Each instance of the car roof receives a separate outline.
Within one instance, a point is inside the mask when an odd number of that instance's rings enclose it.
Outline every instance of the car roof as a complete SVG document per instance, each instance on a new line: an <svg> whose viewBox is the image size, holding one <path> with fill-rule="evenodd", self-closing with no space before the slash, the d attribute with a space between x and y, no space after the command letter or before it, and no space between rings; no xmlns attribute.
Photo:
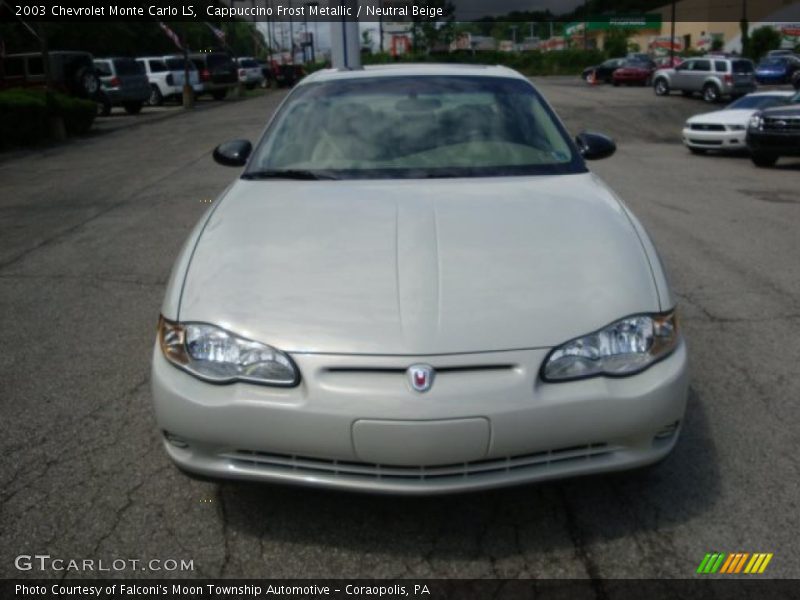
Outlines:
<svg viewBox="0 0 800 600"><path fill-rule="evenodd" d="M361 69L325 69L312 73L297 84L302 85L314 82L381 77L418 76L469 76L515 78L528 81L523 75L512 69L498 65L493 66L487 65L423 63L402 63L404 64L371 65Z"/></svg>

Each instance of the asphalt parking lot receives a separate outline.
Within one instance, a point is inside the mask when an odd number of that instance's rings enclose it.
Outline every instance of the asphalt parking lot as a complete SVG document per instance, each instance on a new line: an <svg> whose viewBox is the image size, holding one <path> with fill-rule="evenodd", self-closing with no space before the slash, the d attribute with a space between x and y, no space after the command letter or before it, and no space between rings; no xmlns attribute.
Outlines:
<svg viewBox="0 0 800 600"><path fill-rule="evenodd" d="M273 486L199 483L176 472L163 453L150 406L149 364L159 308L172 261L193 225L237 172L214 164L210 150L219 142L238 137L256 138L284 91L127 127L115 127L60 146L0 156L0 577L61 577L63 572L18 572L13 561L19 554L47 554L68 559L192 559L194 572L124 571L123 576L338 577L603 577L607 578L692 577L706 551L775 553L767 573L774 577L799 578L800 418L800 160L782 159L775 169L756 169L745 156L692 156L679 142L684 118L708 109L699 99L656 98L648 88L591 87L571 77L534 80L574 133L586 127L615 136L620 147L613 157L590 165L634 210L655 239L677 295L691 354L691 396L682 437L673 455L653 470L545 484L479 494L425 498L376 497Z"/></svg>

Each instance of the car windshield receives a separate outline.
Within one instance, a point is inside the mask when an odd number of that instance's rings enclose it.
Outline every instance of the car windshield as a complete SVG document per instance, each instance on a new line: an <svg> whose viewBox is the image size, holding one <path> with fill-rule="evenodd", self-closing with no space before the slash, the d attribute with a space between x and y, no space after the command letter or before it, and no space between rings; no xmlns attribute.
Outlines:
<svg viewBox="0 0 800 600"><path fill-rule="evenodd" d="M251 59L244 59L240 61L240 66L246 68L250 68L259 67L259 65L255 60Z"/></svg>
<svg viewBox="0 0 800 600"><path fill-rule="evenodd" d="M727 109L759 109L788 103L790 99L784 95L749 95L743 97L728 105Z"/></svg>
<svg viewBox="0 0 800 600"><path fill-rule="evenodd" d="M785 58L771 58L762 60L759 66L783 66L789 61Z"/></svg>
<svg viewBox="0 0 800 600"><path fill-rule="evenodd" d="M464 177L585 172L585 166L554 115L531 85L523 80L497 77L433 76L411 77L395 76L375 78L366 77L305 84L296 89L276 116L254 154L245 176L257 177L259 172L273 174L277 171L322 172L329 178L397 178Z"/></svg>
<svg viewBox="0 0 800 600"><path fill-rule="evenodd" d="M186 61L182 58L168 58L164 61L169 70L176 71L183 71L185 68L185 64L188 64L190 70L196 70L194 63L190 61Z"/></svg>

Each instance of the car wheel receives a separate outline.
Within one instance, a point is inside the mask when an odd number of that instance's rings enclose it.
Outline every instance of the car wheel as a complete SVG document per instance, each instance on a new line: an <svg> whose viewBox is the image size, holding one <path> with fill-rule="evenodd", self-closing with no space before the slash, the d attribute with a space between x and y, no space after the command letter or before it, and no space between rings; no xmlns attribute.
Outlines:
<svg viewBox="0 0 800 600"><path fill-rule="evenodd" d="M110 99L104 94L100 94L96 96L97 116L108 116L111 114L112 106Z"/></svg>
<svg viewBox="0 0 800 600"><path fill-rule="evenodd" d="M708 103L717 103L720 97L720 92L717 86L712 83L708 83L703 88L703 99Z"/></svg>
<svg viewBox="0 0 800 600"><path fill-rule="evenodd" d="M619 81L615 80L613 80L613 86L615 87L619 87L620 85Z"/></svg>
<svg viewBox="0 0 800 600"><path fill-rule="evenodd" d="M143 103L141 102L127 102L122 105L128 114L133 115L140 113L142 109Z"/></svg>
<svg viewBox="0 0 800 600"><path fill-rule="evenodd" d="M74 76L75 84L77 95L90 98L95 96L100 91L101 85L98 77L94 70L88 67L84 67L77 70Z"/></svg>
<svg viewBox="0 0 800 600"><path fill-rule="evenodd" d="M666 80L662 78L658 78L654 84L654 88L655 94L659 96L663 96L668 95L670 90L668 84Z"/></svg>
<svg viewBox="0 0 800 600"><path fill-rule="evenodd" d="M218 101L222 100L226 97L227 93L227 89L225 89L221 90L213 91L211 94L214 100L218 100Z"/></svg>
<svg viewBox="0 0 800 600"><path fill-rule="evenodd" d="M707 150L702 148L698 148L689 146L688 148L691 153L697 155L702 155L706 154Z"/></svg>
<svg viewBox="0 0 800 600"><path fill-rule="evenodd" d="M148 100L148 104L152 106L159 106L163 105L164 99L157 85L151 85L151 92Z"/></svg>
<svg viewBox="0 0 800 600"><path fill-rule="evenodd" d="M584 81L587 83L592 84L594 75L592 71L590 71L584 74Z"/></svg>
<svg viewBox="0 0 800 600"><path fill-rule="evenodd" d="M778 159L778 156L773 154L759 153L754 153L751 155L751 159L754 164L759 167L771 167L775 165Z"/></svg>

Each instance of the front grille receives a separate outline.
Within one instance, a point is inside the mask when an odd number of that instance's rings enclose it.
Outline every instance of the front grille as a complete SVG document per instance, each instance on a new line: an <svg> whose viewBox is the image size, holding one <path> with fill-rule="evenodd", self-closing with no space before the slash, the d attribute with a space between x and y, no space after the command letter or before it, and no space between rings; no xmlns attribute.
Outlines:
<svg viewBox="0 0 800 600"><path fill-rule="evenodd" d="M764 119L763 124L763 130L780 131L800 131L800 118L793 118L769 117Z"/></svg>
<svg viewBox="0 0 800 600"><path fill-rule="evenodd" d="M706 124L694 123L690 125L690 130L705 131L725 131L725 126L720 124Z"/></svg>
<svg viewBox="0 0 800 600"><path fill-rule="evenodd" d="M717 146L721 146L723 142L716 140L705 140L695 139L689 138L689 142L693 144L700 145Z"/></svg>
<svg viewBox="0 0 800 600"><path fill-rule="evenodd" d="M578 464L599 459L619 449L604 442L522 455L447 465L421 466L395 466L325 459L243 450L220 454L220 458L230 460L236 465L252 468L263 468L272 471L288 471L300 474L336 476L380 480L393 480L420 481L451 478L468 478L521 470L545 470L552 465Z"/></svg>

